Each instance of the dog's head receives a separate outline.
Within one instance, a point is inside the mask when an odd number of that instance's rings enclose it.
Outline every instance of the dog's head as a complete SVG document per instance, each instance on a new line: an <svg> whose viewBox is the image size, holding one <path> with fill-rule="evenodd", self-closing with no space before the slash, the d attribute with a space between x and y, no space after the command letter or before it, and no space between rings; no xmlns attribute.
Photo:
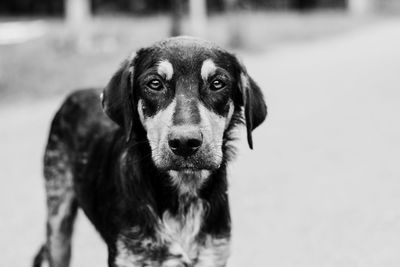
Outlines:
<svg viewBox="0 0 400 267"><path fill-rule="evenodd" d="M151 148L152 158L157 168L171 173L180 172L212 171L219 167L223 159L223 147L227 138L227 133L238 119L231 119L242 117L243 112L247 130L248 142L251 149L253 145L251 132L264 121L267 112L262 93L260 89L234 55L208 42L193 38L185 37L178 37L165 40L154 45L140 50L124 62L103 92L103 107L107 115L126 130L127 142L134 136L142 135L147 138Z"/></svg>

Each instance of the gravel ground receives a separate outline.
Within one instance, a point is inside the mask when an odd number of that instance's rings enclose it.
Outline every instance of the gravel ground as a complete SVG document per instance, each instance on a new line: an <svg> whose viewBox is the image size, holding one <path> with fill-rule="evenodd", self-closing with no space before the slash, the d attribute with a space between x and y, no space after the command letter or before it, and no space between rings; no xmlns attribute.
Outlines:
<svg viewBox="0 0 400 267"><path fill-rule="evenodd" d="M250 152L243 140L239 142L240 152L230 171L232 212L233 216L233 251L229 266L319 267L324 266L400 267L400 170L398 164L400 156L400 128L399 124L400 104L400 21L395 19L333 37L292 45L280 46L264 54L247 54L242 57L250 72L265 91L270 110L268 122L254 132L255 150ZM62 99L47 99L41 101L3 104L0 108L0 182L0 234L1 266L29 266L32 256L44 238L44 194L41 173L41 158L51 117ZM99 238L80 213L75 236L73 266L106 266L106 250Z"/></svg>

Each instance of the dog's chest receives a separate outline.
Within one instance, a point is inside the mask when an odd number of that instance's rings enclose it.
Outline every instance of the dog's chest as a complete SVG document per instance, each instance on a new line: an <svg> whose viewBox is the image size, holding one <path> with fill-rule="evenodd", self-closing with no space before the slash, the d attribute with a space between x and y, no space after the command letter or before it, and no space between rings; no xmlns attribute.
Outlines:
<svg viewBox="0 0 400 267"><path fill-rule="evenodd" d="M182 266L196 266L205 248L205 242L206 238L200 234L205 212L203 202L198 200L189 202L181 203L177 213L173 214L169 211L165 211L155 227L155 237L150 239L145 237L138 240L130 240L121 235L117 241L117 255L115 263L120 267L153 266L157 267L162 266ZM131 231L136 232L140 231L136 226ZM178 263L183 263L187 265L175 265Z"/></svg>
<svg viewBox="0 0 400 267"><path fill-rule="evenodd" d="M185 203L179 209L178 214L172 215L169 211L165 211L162 217L160 230L159 234L161 239L165 238L171 242L171 249L176 250L181 250L181 252L177 251L175 253L182 253L191 260L195 259L199 253L201 246L200 230L204 220L204 205L202 201L195 201L189 204Z"/></svg>
<svg viewBox="0 0 400 267"><path fill-rule="evenodd" d="M159 219L156 228L156 235L153 239L145 237L133 240L123 236L117 240L117 254L115 260L116 266L121 267L149 266L158 267L182 266L199 267L221 267L225 266L229 255L229 235L216 237L201 231L206 212L204 203L199 201L191 203L189 206L180 207L178 213L173 214L168 211L164 212L162 218ZM132 231L137 233L141 230L135 226Z"/></svg>

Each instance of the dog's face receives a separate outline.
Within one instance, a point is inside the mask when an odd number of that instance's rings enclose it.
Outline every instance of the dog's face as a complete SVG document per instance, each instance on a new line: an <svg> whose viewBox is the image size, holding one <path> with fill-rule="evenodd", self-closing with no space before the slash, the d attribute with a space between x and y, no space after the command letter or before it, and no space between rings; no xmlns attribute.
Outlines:
<svg viewBox="0 0 400 267"><path fill-rule="evenodd" d="M207 42L192 38L180 37L169 39L138 51L131 59L125 61L123 65L113 78L104 92L103 106L110 118L126 129L128 141L134 133L139 123L144 130L151 148L152 158L158 169L171 172L201 172L206 173L218 168L223 160L223 147L225 143L227 132L237 120L231 119L240 117L244 108L249 144L252 148L251 131L265 119L266 113L266 108L261 91L249 76L233 55Z"/></svg>
<svg viewBox="0 0 400 267"><path fill-rule="evenodd" d="M158 168L168 170L213 170L218 168L222 160L222 149L224 133L228 127L234 111L233 95L236 82L234 70L228 57L220 52L185 40L159 48L154 48L149 51L143 52L141 60L138 60L135 70L135 85L137 89L138 101L137 107L140 120L146 132L152 151L152 158Z"/></svg>

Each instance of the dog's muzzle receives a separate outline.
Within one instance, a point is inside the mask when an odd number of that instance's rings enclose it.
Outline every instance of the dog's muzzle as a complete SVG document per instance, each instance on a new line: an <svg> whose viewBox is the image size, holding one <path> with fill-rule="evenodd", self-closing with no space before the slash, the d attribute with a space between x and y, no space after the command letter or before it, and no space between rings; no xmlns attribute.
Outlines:
<svg viewBox="0 0 400 267"><path fill-rule="evenodd" d="M168 143L169 147L174 154L182 157L186 158L195 154L199 150L203 143L203 136L200 130L195 127L185 127L185 129L173 128L168 136Z"/></svg>
<svg viewBox="0 0 400 267"><path fill-rule="evenodd" d="M203 170L214 170L219 167L221 160L218 151L219 146L213 144L207 132L202 132L202 128L198 125L184 125L176 125L168 127L168 131L163 139L159 141L159 146L155 147L154 156L153 158L158 168L166 170L174 170L178 171L185 170L190 170L194 171Z"/></svg>

